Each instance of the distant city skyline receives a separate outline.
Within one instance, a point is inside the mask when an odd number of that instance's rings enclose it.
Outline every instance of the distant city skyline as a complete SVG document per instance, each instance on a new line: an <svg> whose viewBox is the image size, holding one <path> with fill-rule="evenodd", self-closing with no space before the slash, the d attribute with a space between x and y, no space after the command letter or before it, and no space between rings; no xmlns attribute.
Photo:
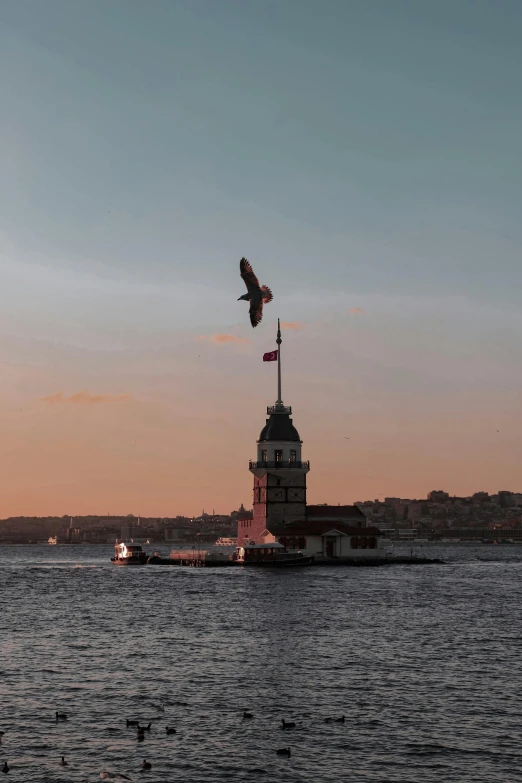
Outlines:
<svg viewBox="0 0 522 783"><path fill-rule="evenodd" d="M249 467L268 406L276 397L275 365L262 362L263 353L274 349L277 317L283 320L283 392L303 441L303 458L311 461L307 502L351 503L361 498L422 497L436 485L457 496L518 484L522 454L521 182L519 74L522 68L522 4L504 0L494 3L391 3L386 0L289 0L280 4L206 0L89 2L6 0L0 4L0 90L2 95L0 230L0 463L3 478L0 516L139 512L147 516L193 515L206 505L221 513L238 501L252 505ZM261 324L252 331L240 294L239 260L244 254L275 294Z"/></svg>

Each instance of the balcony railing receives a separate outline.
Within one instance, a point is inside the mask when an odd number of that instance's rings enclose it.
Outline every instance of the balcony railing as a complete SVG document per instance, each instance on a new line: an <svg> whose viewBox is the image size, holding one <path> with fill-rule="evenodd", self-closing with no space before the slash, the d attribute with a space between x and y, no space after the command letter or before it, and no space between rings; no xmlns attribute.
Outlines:
<svg viewBox="0 0 522 783"><path fill-rule="evenodd" d="M281 460L273 461L255 461L249 460L249 469L299 469L310 470L310 461L304 461Z"/></svg>
<svg viewBox="0 0 522 783"><path fill-rule="evenodd" d="M267 415L271 415L277 413L292 414L292 410L291 406L285 406L282 404L276 405L267 407Z"/></svg>

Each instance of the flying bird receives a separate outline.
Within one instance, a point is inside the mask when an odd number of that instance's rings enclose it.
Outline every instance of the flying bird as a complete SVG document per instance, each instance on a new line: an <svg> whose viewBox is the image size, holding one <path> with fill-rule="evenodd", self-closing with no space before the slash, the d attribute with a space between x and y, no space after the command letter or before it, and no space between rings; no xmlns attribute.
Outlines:
<svg viewBox="0 0 522 783"><path fill-rule="evenodd" d="M261 322L263 313L263 304L270 302L273 298L271 290L265 285L261 286L248 260L243 257L240 262L240 274L247 288L247 293L240 297L237 301L245 300L250 302L249 315L253 329Z"/></svg>

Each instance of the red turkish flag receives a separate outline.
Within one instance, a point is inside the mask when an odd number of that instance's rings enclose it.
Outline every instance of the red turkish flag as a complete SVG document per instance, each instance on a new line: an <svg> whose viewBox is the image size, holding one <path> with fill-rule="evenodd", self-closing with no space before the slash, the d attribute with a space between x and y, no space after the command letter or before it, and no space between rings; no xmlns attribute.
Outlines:
<svg viewBox="0 0 522 783"><path fill-rule="evenodd" d="M278 350L274 350L274 351L266 353L263 356L263 361L265 362L276 361L278 356Z"/></svg>

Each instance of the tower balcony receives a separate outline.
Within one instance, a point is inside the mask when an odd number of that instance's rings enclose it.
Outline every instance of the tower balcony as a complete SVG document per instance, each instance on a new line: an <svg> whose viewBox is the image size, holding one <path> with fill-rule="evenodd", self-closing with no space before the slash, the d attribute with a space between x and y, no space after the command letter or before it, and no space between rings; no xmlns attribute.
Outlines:
<svg viewBox="0 0 522 783"><path fill-rule="evenodd" d="M291 406L286 406L281 403L276 403L275 405L267 407L267 415L280 414L287 414L292 415L292 410Z"/></svg>
<svg viewBox="0 0 522 783"><path fill-rule="evenodd" d="M271 461L257 461L249 460L249 470L264 469L268 469L272 470L282 469L286 470L291 469L297 469L306 471L310 471L310 461L281 460Z"/></svg>

